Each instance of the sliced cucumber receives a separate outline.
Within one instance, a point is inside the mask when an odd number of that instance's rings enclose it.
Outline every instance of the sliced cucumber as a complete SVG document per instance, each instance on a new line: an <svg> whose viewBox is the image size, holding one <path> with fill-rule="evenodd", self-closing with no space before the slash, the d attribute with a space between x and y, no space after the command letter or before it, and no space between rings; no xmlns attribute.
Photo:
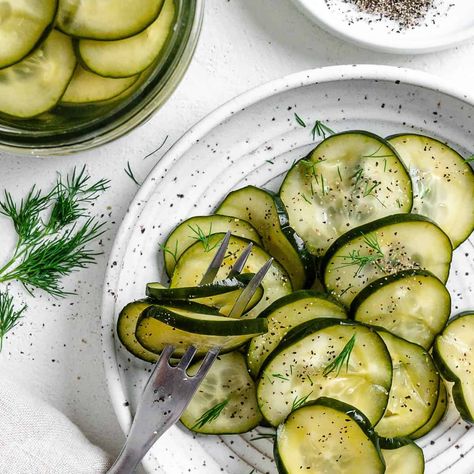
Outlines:
<svg viewBox="0 0 474 474"><path fill-rule="evenodd" d="M379 330L379 334L388 348L392 361L393 375L388 404L381 420L374 426L378 435L388 438L405 437L414 432L421 427L429 420L433 413L438 399L439 377L434 364L430 356L421 346L411 343L384 330Z"/></svg>
<svg viewBox="0 0 474 474"><path fill-rule="evenodd" d="M58 0L5 0L0 3L0 68L4 68L20 61L37 47L49 32L53 25L57 9Z"/></svg>
<svg viewBox="0 0 474 474"><path fill-rule="evenodd" d="M265 333L252 339L249 345L247 356L247 364L252 375L256 377L263 363L270 354L278 345L285 335L294 327L307 321L322 317L327 318L335 318L344 319L347 317L346 312L342 306L323 294L310 290L300 290L279 299L258 316L268 320L268 331Z"/></svg>
<svg viewBox="0 0 474 474"><path fill-rule="evenodd" d="M56 105L63 94L73 74L76 63L72 40L58 31L53 31L35 52L22 61L8 68L0 70L0 112L19 118L28 118L36 116L51 109Z"/></svg>
<svg viewBox="0 0 474 474"><path fill-rule="evenodd" d="M120 312L117 323L117 334L122 345L131 353L135 356L145 361L153 363L157 361L158 355L144 348L137 340L135 334L138 320L143 311L153 303L148 300L139 300L127 304Z"/></svg>
<svg viewBox="0 0 474 474"><path fill-rule="evenodd" d="M454 249L468 237L474 229L474 171L461 155L444 143L429 137L413 134L403 134L387 138L399 154L409 171L413 185L413 207L412 212L429 217L444 230L451 239Z"/></svg>
<svg viewBox="0 0 474 474"><path fill-rule="evenodd" d="M192 245L198 241L202 244L204 250L211 249L208 240L213 233L224 233L231 230L232 235L250 240L261 246L261 241L257 231L247 222L233 217L214 215L210 216L203 216L191 217L180 224L171 232L162 248L164 257L167 274L171 276L178 260L183 252Z"/></svg>
<svg viewBox="0 0 474 474"><path fill-rule="evenodd" d="M163 8L157 19L152 24L139 34L122 40L112 41L80 40L78 46L78 51L81 59L88 69L102 76L109 77L124 77L136 75L148 68L160 54L172 29L175 17L175 9L174 0L165 0Z"/></svg>
<svg viewBox="0 0 474 474"><path fill-rule="evenodd" d="M136 0L59 0L59 8L57 26L60 30L72 36L100 40L116 40L135 35L149 26L158 16L165 0L141 0L138 5Z"/></svg>
<svg viewBox="0 0 474 474"><path fill-rule="evenodd" d="M344 304L349 306L354 298L364 287L378 279L404 270L415 269L428 270L443 282L447 281L452 255L451 242L444 232L430 220L422 216L410 214L397 214L380 219L351 230L333 243L322 260L322 272L326 289Z"/></svg>
<svg viewBox="0 0 474 474"><path fill-rule="evenodd" d="M416 439L420 438L428 433L435 428L444 416L446 412L448 404L448 396L445 383L440 377L440 383L438 391L438 398L436 406L434 411L427 423L421 427L416 431L410 434L410 439Z"/></svg>
<svg viewBox="0 0 474 474"><path fill-rule="evenodd" d="M290 277L294 289L300 289L310 285L314 279L314 263L312 258L306 250L304 243L301 239L289 225L288 218L285 208L279 197L268 191L252 186L248 186L229 193L217 209L215 213L236 217L248 221L258 232L262 240L264 249L272 255L285 269Z"/></svg>
<svg viewBox="0 0 474 474"><path fill-rule="evenodd" d="M182 356L189 346L194 345L198 348L197 355L204 355L210 348L218 346L222 354L238 348L254 336L266 331L267 325L266 320L260 319L233 319L213 314L204 314L189 310L175 308L171 310L163 306L153 305L144 310L138 321L136 329L136 339L146 349L154 353L159 354L167 344L172 344L175 348L173 356Z"/></svg>
<svg viewBox="0 0 474 474"><path fill-rule="evenodd" d="M425 463L423 450L414 443L410 442L395 449L382 449L382 453L386 466L385 474L424 474Z"/></svg>
<svg viewBox="0 0 474 474"><path fill-rule="evenodd" d="M276 426L284 420L292 410L304 403L325 396L332 397L355 406L362 411L374 425L381 418L387 405L392 376L391 358L383 341L372 329L354 322L332 319L317 319L303 324L290 331L265 362L260 373L257 390L257 395L260 408L264 417L271 425Z"/></svg>
<svg viewBox="0 0 474 474"><path fill-rule="evenodd" d="M410 212L412 204L412 193L410 177L394 149L383 139L366 131L352 131L333 135L321 142L307 158L299 161L289 171L280 189L280 195L288 211L290 224L306 243L308 250L316 256L322 256L334 240L352 228L394 213Z"/></svg>
<svg viewBox="0 0 474 474"><path fill-rule="evenodd" d="M201 242L196 242L183 253L177 263L172 277L170 287L175 288L198 285L212 260L217 249L225 234L214 234L208 237L208 247L203 246ZM245 315L250 318L255 317L275 300L291 292L291 284L285 271L276 261L273 264L262 282L263 295L258 304L252 307L253 302L249 306L253 308ZM228 247L227 254L216 277L218 279L226 278L232 266L238 257L247 246L249 241L235 236L231 236ZM244 273L256 273L271 256L255 244L243 269ZM220 308L223 314L229 314L240 291L239 292L198 300L203 303Z"/></svg>
<svg viewBox="0 0 474 474"><path fill-rule="evenodd" d="M473 375L474 361L474 312L468 311L459 314L452 319L442 333L436 338L433 349L433 355L438 366L443 376L448 380L454 383L452 393L455 404L462 418L468 422L474 423L474 379Z"/></svg>
<svg viewBox="0 0 474 474"><path fill-rule="evenodd" d="M385 473L384 461L378 444L378 440L366 417L354 407L331 398L320 398L316 401L302 407L291 413L283 424L279 425L275 447L275 460L280 474L295 474L299 473L318 474L323 473L352 474L356 472L367 474Z"/></svg>
<svg viewBox="0 0 474 474"><path fill-rule="evenodd" d="M262 418L257 402L255 385L248 373L244 356L237 352L220 355L214 363L187 407L180 419L184 426L193 431L205 434L229 434L242 433L250 430L257 426ZM200 367L200 362L191 366L187 371L190 375L194 375Z"/></svg>
<svg viewBox="0 0 474 474"><path fill-rule="evenodd" d="M384 328L396 335L409 341L420 345L426 349L430 348L436 335L443 330L451 311L451 299L448 291L442 282L429 272L421 270L407 270L387 276L375 281L364 288L351 303L351 313L354 319L360 322Z"/></svg>
<svg viewBox="0 0 474 474"><path fill-rule="evenodd" d="M61 99L61 103L66 104L73 104L94 103L108 100L118 96L129 88L137 81L139 76L117 79L103 77L86 70L80 66L78 66L64 94Z"/></svg>

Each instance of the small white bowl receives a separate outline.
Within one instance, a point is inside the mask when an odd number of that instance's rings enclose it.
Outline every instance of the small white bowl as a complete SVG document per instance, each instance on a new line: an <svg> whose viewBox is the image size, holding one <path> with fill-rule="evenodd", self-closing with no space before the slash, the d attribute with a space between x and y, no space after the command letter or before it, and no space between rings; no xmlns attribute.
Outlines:
<svg viewBox="0 0 474 474"><path fill-rule="evenodd" d="M374 15L361 12L356 6L343 0L293 0L297 7L306 15L325 30L343 39L363 47L388 53L407 54L416 54L432 52L448 48L474 37L474 0L434 0L434 6L418 26L400 31L398 23L387 19L381 19Z"/></svg>

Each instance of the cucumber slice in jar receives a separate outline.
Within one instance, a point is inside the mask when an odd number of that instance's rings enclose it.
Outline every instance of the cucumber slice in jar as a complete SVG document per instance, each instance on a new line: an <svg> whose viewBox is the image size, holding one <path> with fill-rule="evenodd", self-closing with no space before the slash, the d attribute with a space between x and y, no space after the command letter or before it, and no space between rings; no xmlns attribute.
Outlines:
<svg viewBox="0 0 474 474"><path fill-rule="evenodd" d="M396 149L405 165L409 171L413 185L413 213L420 214L430 218L446 232L455 248L468 238L474 229L474 171L461 155L447 145L433 138L415 134L403 134L393 136L388 138L389 143Z"/></svg>
<svg viewBox="0 0 474 474"><path fill-rule="evenodd" d="M266 190L260 189L254 186L248 186L229 193L216 210L216 214L228 215L248 221L257 231L261 237L264 249L272 255L285 269L289 275L294 289L301 289L311 284L314 279L314 263L312 257L307 251L302 240L289 225L288 217L285 207L278 196Z"/></svg>
<svg viewBox="0 0 474 474"><path fill-rule="evenodd" d="M309 251L316 256L322 256L335 240L350 229L391 214L409 212L412 206L412 191L410 178L403 164L390 144L383 139L371 133L363 131L350 131L330 136L321 142L308 157L298 162L290 169L280 189L280 196L288 211L290 224L305 242Z"/></svg>
<svg viewBox="0 0 474 474"><path fill-rule="evenodd" d="M303 473L314 474L327 473L350 474L361 471L365 474L377 474L385 472L385 465L379 446L377 437L365 415L354 407L331 398L319 398L319 399L292 412L284 422L278 428L274 452L278 471L282 474L295 474Z"/></svg>
<svg viewBox="0 0 474 474"><path fill-rule="evenodd" d="M423 437L436 427L441 420L444 416L447 410L448 404L448 395L446 385L440 377L440 383L438 391L438 398L436 406L434 411L427 423L414 432L409 435L410 439L417 439Z"/></svg>
<svg viewBox="0 0 474 474"><path fill-rule="evenodd" d="M375 281L364 288L355 298L352 302L350 311L354 320L370 325L383 327L392 333L409 341L420 345L426 349L430 348L436 335L443 330L451 312L451 300L449 292L441 281L429 272L421 270L407 270L387 276Z"/></svg>
<svg viewBox="0 0 474 474"><path fill-rule="evenodd" d="M174 0L165 0L164 6L157 19L142 32L129 38L113 41L80 40L78 46L78 52L83 63L92 71L102 76L109 77L124 77L136 75L148 68L156 59L165 45L173 26L175 15L175 10Z"/></svg>
<svg viewBox="0 0 474 474"><path fill-rule="evenodd" d="M64 94L61 99L61 104L65 105L72 104L87 104L105 101L116 97L131 87L138 80L139 76L130 77L118 79L102 77L92 72L88 71L79 65L76 70Z"/></svg>
<svg viewBox="0 0 474 474"><path fill-rule="evenodd" d="M249 431L257 426L262 418L257 402L255 385L247 370L244 356L238 352L219 355L199 387L180 419L181 423L189 429L202 434L230 434L243 433ZM201 364L198 362L190 367L187 371L191 376L197 372Z"/></svg>
<svg viewBox="0 0 474 474"><path fill-rule="evenodd" d="M309 290L300 290L279 299L259 315L259 318L266 318L268 322L268 331L262 335L254 337L250 342L247 353L247 363L251 374L256 377L262 365L266 359L290 330L304 322L318 318L330 318L347 319L346 310L339 304L324 294Z"/></svg>
<svg viewBox="0 0 474 474"><path fill-rule="evenodd" d="M165 243L161 247L164 257L167 274L171 277L177 261L185 250L198 241L202 242L204 246L211 235L217 233L224 233L230 230L232 235L247 239L261 246L261 241L257 232L248 222L232 217L215 215L209 216L198 216L189 218L177 226L169 235Z"/></svg>
<svg viewBox="0 0 474 474"><path fill-rule="evenodd" d="M380 219L351 230L333 243L325 255L321 264L325 287L331 294L348 307L357 294L366 286L378 279L405 270L420 269L429 271L444 283L448 277L452 255L452 247L448 236L430 220L422 216L411 214L397 214Z"/></svg>
<svg viewBox="0 0 474 474"><path fill-rule="evenodd" d="M425 462L423 450L413 442L408 442L394 449L382 449L382 453L386 466L385 474L423 474L425 469Z"/></svg>
<svg viewBox="0 0 474 474"><path fill-rule="evenodd" d="M35 49L47 35L53 26L58 4L57 0L3 0L0 4L0 69L10 66L20 61Z"/></svg>
<svg viewBox="0 0 474 474"><path fill-rule="evenodd" d="M388 403L384 414L380 421L374 426L378 435L388 438L406 437L420 428L429 420L433 413L437 404L439 383L440 379L433 361L430 356L421 346L411 343L384 330L379 330L378 333L387 347L392 360L393 374Z"/></svg>
<svg viewBox="0 0 474 474"><path fill-rule="evenodd" d="M373 425L377 423L385 411L392 379L392 368L390 356L384 342L376 332L370 328L351 321L331 319L317 319L303 324L290 331L265 362L260 373L257 389L257 397L261 411L266 421L275 426L283 422L289 413L305 403L323 396L332 397L356 407L364 413Z"/></svg>
<svg viewBox="0 0 474 474"><path fill-rule="evenodd" d="M221 354L238 348L254 336L266 331L267 327L266 321L261 319L234 319L217 315L210 310L208 314L194 311L194 309L170 308L164 306L152 305L144 310L138 321L135 334L138 342L146 349L159 355L166 345L172 344L175 348L173 355L178 357L183 355L189 346L194 345L198 348L197 355L202 356L213 347L220 347Z"/></svg>
<svg viewBox="0 0 474 474"><path fill-rule="evenodd" d="M444 330L436 339L433 348L433 356L439 369L444 377L449 381L454 382L452 393L455 405L463 419L468 422L474 423L474 379L473 375L474 359L474 311L466 311L455 316L448 324Z"/></svg>
<svg viewBox="0 0 474 474"><path fill-rule="evenodd" d="M172 276L170 288L188 287L198 285L224 237L224 234L212 234L205 243L200 241L195 243L182 254L177 263ZM262 282L263 296L254 307L252 301L248 307L253 307L245 314L245 318L254 318L275 300L290 293L292 289L288 276L282 267L275 260ZM231 235L226 256L215 279L226 278L236 260L248 245L250 241ZM243 270L246 273L256 273L272 257L260 247L254 245ZM200 302L214 307L218 307L223 314L229 314L241 290L235 294L229 293L228 295L216 296L198 300Z"/></svg>
<svg viewBox="0 0 474 474"><path fill-rule="evenodd" d="M8 68L0 70L0 112L18 118L31 118L52 109L59 101L71 79L76 65L76 60L71 39L57 31L52 31L48 37L34 53L22 61Z"/></svg>
<svg viewBox="0 0 474 474"><path fill-rule="evenodd" d="M149 26L158 16L162 8L164 0L118 0L59 0L59 7L57 23L57 27L66 34L76 37L103 40L116 40L125 38L135 35Z"/></svg>

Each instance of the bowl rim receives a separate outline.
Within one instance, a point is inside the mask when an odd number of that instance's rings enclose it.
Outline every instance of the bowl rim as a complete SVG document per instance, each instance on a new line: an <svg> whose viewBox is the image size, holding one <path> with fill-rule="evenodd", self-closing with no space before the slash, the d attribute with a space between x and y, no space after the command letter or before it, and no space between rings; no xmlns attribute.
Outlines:
<svg viewBox="0 0 474 474"><path fill-rule="evenodd" d="M126 251L129 237L143 209L166 172L185 152L213 129L236 112L281 92L314 84L338 81L366 80L373 81L383 81L429 89L454 98L474 108L474 94L467 94L442 79L428 73L408 68L370 64L356 65L347 65L331 66L297 72L255 87L233 98L211 112L193 126L178 139L151 171L131 202L115 236L108 260L104 279L101 309L101 338L104 368L109 395L120 426L124 434L128 433L132 420L131 408L122 404L126 398L119 372L116 354L116 335L115 292L121 269L121 262ZM118 266L112 262L119 262Z"/></svg>

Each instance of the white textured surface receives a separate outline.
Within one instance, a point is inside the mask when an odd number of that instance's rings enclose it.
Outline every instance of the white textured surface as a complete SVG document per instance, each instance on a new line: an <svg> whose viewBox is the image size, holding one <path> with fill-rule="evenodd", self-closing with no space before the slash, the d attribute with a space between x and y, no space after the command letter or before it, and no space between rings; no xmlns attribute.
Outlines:
<svg viewBox="0 0 474 474"><path fill-rule="evenodd" d="M103 241L104 254L95 266L72 276L67 282L68 287L76 289L79 297L56 302L39 293L35 300L27 298L30 308L24 322L9 337L0 356L0 374L7 371L72 418L92 440L115 454L124 440L113 413L105 384L100 343L100 304L105 263L117 228L137 188L123 170L129 160L137 178L145 177L160 155L143 160L143 156L155 149L169 135L161 154L194 123L220 104L251 87L281 76L304 69L334 64L361 63L377 63L411 67L437 74L470 93L474 93L474 41L444 52L414 57L379 54L357 48L332 37L312 24L296 10L289 0L208 0L202 37L192 64L182 83L164 108L146 124L115 143L90 152L64 158L38 159L0 155L0 189L7 188L20 197L34 184L47 187L51 183L56 170L67 172L75 165L85 164L94 178L106 177L112 179L112 188L96 204L96 213L109 215L109 230ZM5 255L14 235L3 218L0 222L0 256Z"/></svg>

